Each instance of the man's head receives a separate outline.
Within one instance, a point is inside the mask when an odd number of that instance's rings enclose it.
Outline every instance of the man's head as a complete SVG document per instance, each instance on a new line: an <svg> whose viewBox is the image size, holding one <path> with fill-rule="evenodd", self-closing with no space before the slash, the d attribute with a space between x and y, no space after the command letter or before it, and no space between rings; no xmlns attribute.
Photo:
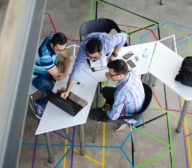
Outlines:
<svg viewBox="0 0 192 168"><path fill-rule="evenodd" d="M54 34L52 39L51 42L51 46L55 53L60 54L66 49L67 38L66 37L63 33L59 32Z"/></svg>
<svg viewBox="0 0 192 168"><path fill-rule="evenodd" d="M109 73L110 78L114 81L119 81L125 78L128 73L128 67L125 61L118 59L108 62L107 66L109 70L108 75Z"/></svg>
<svg viewBox="0 0 192 168"><path fill-rule="evenodd" d="M92 38L94 39L89 40L86 45L86 50L88 54L90 59L93 61L95 61L100 58L102 49L102 45L101 41L97 38Z"/></svg>

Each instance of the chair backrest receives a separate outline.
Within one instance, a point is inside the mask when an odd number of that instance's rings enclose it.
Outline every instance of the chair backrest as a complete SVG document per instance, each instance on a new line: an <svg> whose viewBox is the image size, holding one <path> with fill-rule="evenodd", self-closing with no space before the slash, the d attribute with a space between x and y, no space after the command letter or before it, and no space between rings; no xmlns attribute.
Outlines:
<svg viewBox="0 0 192 168"><path fill-rule="evenodd" d="M120 118L114 121L113 122L121 124L127 123L126 119L129 119L127 120L132 119L137 120L143 112L147 109L150 104L152 97L152 89L148 85L143 83L144 90L145 94L145 97L144 102L140 111L134 115L132 116L126 116L118 117Z"/></svg>
<svg viewBox="0 0 192 168"><path fill-rule="evenodd" d="M121 32L120 28L118 26L113 20L105 18L100 18L96 19L89 21L83 23L80 27L79 33L80 39L81 42L85 36L90 33L97 32L101 32L110 33L113 29L117 31L119 33Z"/></svg>
<svg viewBox="0 0 192 168"><path fill-rule="evenodd" d="M143 83L144 90L145 94L145 97L144 102L141 109L139 113L141 113L145 111L148 107L150 104L152 97L152 91L150 87L151 86L147 86L149 85Z"/></svg>

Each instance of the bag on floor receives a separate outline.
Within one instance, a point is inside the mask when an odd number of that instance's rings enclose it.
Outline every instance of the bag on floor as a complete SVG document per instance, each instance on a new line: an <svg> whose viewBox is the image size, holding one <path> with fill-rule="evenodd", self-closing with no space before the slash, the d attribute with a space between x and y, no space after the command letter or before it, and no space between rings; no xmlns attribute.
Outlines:
<svg viewBox="0 0 192 168"><path fill-rule="evenodd" d="M190 86L192 87L192 56L189 56L185 58L184 59L182 63L181 67L178 74L176 75L175 79L176 81L180 81L181 83L185 85Z"/></svg>

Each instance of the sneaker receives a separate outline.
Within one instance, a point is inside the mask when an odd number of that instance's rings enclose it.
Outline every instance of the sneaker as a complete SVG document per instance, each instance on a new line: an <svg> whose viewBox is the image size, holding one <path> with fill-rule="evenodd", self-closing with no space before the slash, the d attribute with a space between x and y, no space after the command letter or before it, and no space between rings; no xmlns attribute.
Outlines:
<svg viewBox="0 0 192 168"><path fill-rule="evenodd" d="M41 118L43 114L43 108L39 105L35 103L35 112L38 118Z"/></svg>
<svg viewBox="0 0 192 168"><path fill-rule="evenodd" d="M124 130L127 126L127 124L118 124L118 128L117 126L116 131L120 131Z"/></svg>

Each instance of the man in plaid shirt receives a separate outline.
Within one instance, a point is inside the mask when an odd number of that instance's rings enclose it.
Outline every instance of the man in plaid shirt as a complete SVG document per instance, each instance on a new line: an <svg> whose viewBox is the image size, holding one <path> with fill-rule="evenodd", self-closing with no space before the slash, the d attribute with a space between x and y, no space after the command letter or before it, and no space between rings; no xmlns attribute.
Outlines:
<svg viewBox="0 0 192 168"><path fill-rule="evenodd" d="M119 117L130 116L138 112L141 108L143 104L145 96L144 94L144 90L140 76L133 70L128 70L128 67L126 63L122 60L117 59L112 61L107 64L108 70L107 74L106 72L106 76L110 81L110 79L117 83L116 87L104 87L102 91L102 94L106 100L106 101L105 105L101 108L92 109L90 112L90 118L100 121L105 120L117 120Z"/></svg>

